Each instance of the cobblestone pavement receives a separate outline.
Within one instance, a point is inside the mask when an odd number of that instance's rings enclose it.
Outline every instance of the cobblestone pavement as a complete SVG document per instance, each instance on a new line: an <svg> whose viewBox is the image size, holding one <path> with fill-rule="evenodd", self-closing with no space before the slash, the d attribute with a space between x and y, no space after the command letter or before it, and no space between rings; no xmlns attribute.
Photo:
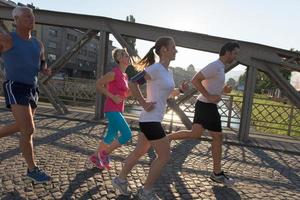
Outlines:
<svg viewBox="0 0 300 200"><path fill-rule="evenodd" d="M52 182L44 184L34 184L24 176L26 169L26 165L18 147L19 134L0 139L0 198L9 200L15 199L124 199L129 198L117 195L111 184L111 179L116 176L122 165L122 161L134 148L138 134L135 130L133 140L127 145L115 151L112 156L112 169L101 171L92 167L86 158L96 150L99 138L101 138L106 127L100 124L49 117L38 115L36 119L37 131L34 141L36 156L39 166L47 171L53 178ZM230 200L245 199L300 199L300 158L299 154L286 153L274 150L225 144L223 148L223 162L224 170L228 172L239 181L234 187L228 188L212 182L209 178L212 167L212 159L210 153L210 144L206 141L193 141L172 142L172 157L155 186L155 190L161 199L226 199ZM149 164L154 157L153 151L149 151L140 161L128 176L130 187L134 194L142 184L149 169ZM12 122L12 115L8 112L0 110L0 125ZM130 199L137 199L133 194Z"/></svg>

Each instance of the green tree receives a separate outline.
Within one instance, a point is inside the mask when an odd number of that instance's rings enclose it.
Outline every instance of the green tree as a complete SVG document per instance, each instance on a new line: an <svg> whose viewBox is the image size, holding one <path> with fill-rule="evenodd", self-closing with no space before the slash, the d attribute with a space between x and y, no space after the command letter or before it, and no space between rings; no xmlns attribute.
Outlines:
<svg viewBox="0 0 300 200"><path fill-rule="evenodd" d="M261 71L258 71L256 78L256 83L255 92L257 93L261 93L263 90L267 90L276 89L277 87L269 77L268 75ZM280 71L285 79L289 81L291 76L291 72L290 71L285 69L281 69ZM240 76L238 81L238 85L245 85L246 76L246 72Z"/></svg>
<svg viewBox="0 0 300 200"><path fill-rule="evenodd" d="M245 85L246 75L246 73L245 73L241 75L240 76L238 81L238 85Z"/></svg>
<svg viewBox="0 0 300 200"><path fill-rule="evenodd" d="M264 72L259 71L257 74L256 79L256 83L255 92L258 93L262 93L262 91L266 90L275 89L276 87L276 86Z"/></svg>
<svg viewBox="0 0 300 200"><path fill-rule="evenodd" d="M276 89L277 87L270 79L268 75L267 75L263 72L259 71L257 74L256 81L256 87L255 92L257 92L259 93L264 90L272 89ZM290 81L291 77L291 71L286 69L282 69L284 68L280 69L280 72L287 81ZM245 73L240 76L238 81L238 85L244 85L245 83L246 73ZM294 52L298 52L300 51L293 49L295 48L291 48L290 51Z"/></svg>
<svg viewBox="0 0 300 200"><path fill-rule="evenodd" d="M293 48L291 48L290 51L300 53L300 51Z"/></svg>

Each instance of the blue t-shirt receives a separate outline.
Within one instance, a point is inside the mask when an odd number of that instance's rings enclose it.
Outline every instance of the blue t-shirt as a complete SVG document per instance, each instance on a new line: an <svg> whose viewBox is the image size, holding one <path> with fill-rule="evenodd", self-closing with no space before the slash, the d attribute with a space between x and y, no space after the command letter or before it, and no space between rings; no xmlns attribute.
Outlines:
<svg viewBox="0 0 300 200"><path fill-rule="evenodd" d="M37 85L37 77L40 70L40 58L41 46L36 38L32 37L28 40L22 39L16 32L12 32L11 34L13 42L12 47L8 50L3 53L4 64L6 80L9 80L18 82L35 86Z"/></svg>

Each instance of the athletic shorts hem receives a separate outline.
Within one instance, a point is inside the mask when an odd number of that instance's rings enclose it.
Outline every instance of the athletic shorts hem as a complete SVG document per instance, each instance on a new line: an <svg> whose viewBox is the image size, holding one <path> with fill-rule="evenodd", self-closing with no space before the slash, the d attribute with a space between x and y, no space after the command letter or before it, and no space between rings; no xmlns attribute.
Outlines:
<svg viewBox="0 0 300 200"><path fill-rule="evenodd" d="M193 124L199 124L205 129L211 131L218 132L222 132L221 119L220 114L219 114L217 105L212 103L206 103L198 100L196 103L195 108L195 112L193 122Z"/></svg>
<svg viewBox="0 0 300 200"><path fill-rule="evenodd" d="M139 122L139 126L141 131L145 136L148 140L157 140L166 137L166 134L161 124L161 122Z"/></svg>

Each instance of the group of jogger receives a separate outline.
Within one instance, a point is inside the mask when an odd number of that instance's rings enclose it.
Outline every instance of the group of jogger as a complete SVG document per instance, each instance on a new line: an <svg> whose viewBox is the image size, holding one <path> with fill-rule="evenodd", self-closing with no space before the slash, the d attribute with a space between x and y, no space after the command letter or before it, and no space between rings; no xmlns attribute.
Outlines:
<svg viewBox="0 0 300 200"><path fill-rule="evenodd" d="M174 98L188 89L187 81L176 89L172 72L169 67L171 61L175 59L177 51L174 39L168 36L162 36L157 39L154 45L142 59L136 62L131 62L130 57L125 49L114 49L112 55L116 65L112 70L97 80L96 85L97 92L104 94L106 98L104 108L105 116L108 121L108 129L99 143L97 151L88 158L97 168L110 170L110 154L115 150L128 142L132 136L131 130L123 115L125 99L130 95L136 98L142 108L139 118L139 132L136 147L124 160L124 164L117 177L113 178L112 185L123 195L129 195L127 176L142 156L146 154L151 146L155 150L156 157L152 162L146 179L143 185L138 191L139 199L153 199L158 198L152 189L155 182L160 175L163 168L170 159L171 155L170 144L171 140L194 139L199 139L206 129L212 137L212 145L213 171L210 177L213 181L227 185L233 185L235 181L224 173L221 168L222 146L223 136L220 116L217 105L220 100L222 94L230 92L231 88L225 85L225 65L232 63L236 59L240 46L235 42L228 42L221 47L218 59L204 67L189 81L200 93L196 102L192 130L183 130L167 135L161 124L166 110L167 98ZM42 42L30 35L35 22L34 15L31 9L26 7L16 7L12 13L16 26L16 31L8 34L0 33L0 51L4 60L6 80L3 85L7 107L11 109L15 122L0 128L0 138L17 132L21 132L20 143L20 148L28 167L27 176L38 183L50 181L51 177L36 165L34 155L32 139L35 129L35 124L33 118L36 111L39 91L37 81L39 71L45 75L50 75L52 70L47 67L44 48ZM139 73L129 80L125 70L131 63ZM142 94L140 87L146 83L146 97Z"/></svg>

